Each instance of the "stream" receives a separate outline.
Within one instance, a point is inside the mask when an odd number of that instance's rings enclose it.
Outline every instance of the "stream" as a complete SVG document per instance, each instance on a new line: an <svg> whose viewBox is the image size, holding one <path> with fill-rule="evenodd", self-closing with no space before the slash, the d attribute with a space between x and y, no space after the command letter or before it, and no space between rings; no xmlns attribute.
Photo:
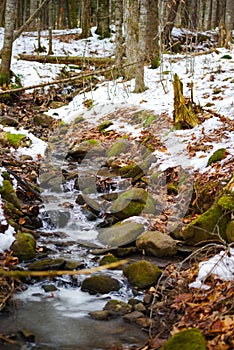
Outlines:
<svg viewBox="0 0 234 350"><path fill-rule="evenodd" d="M91 295L86 292L82 292L80 286L82 281L86 276L67 276L57 277L52 280L32 280L26 290L15 294L11 308L0 314L0 334L16 333L23 345L14 345L8 344L1 346L1 350L24 350L37 349L50 350L54 349L63 350L95 350L114 349L123 344L128 349L141 346L147 340L148 334L141 331L140 327L126 322L120 317L106 321L96 321L89 316L89 311L101 310L110 298L122 300L127 302L129 298L135 297L121 270L104 271L114 277L122 284L119 291L101 295ZM39 176L39 181L43 190L42 196L41 217L43 221L43 226L39 231L38 246L45 250L48 256L52 258L60 258L80 264L81 268L89 268L98 265L97 260L101 258L92 254L92 248L102 248L97 239L97 227L104 219L100 217L90 219L80 205L75 202L80 191L74 188L78 177L69 175L78 173L81 180L79 185L84 187L85 183L100 170L96 167L95 162L71 163L65 160L63 156L59 157L57 151L51 166L46 160L44 166L45 171ZM103 168L101 176L108 178L112 177L110 182L114 184L110 192L119 192L121 186L126 187L128 183L122 185L120 179ZM51 292L45 292L45 285L52 285L55 290ZM102 194L97 192L89 196L97 199ZM67 174L65 183L62 174ZM53 176L46 176L52 172Z"/></svg>

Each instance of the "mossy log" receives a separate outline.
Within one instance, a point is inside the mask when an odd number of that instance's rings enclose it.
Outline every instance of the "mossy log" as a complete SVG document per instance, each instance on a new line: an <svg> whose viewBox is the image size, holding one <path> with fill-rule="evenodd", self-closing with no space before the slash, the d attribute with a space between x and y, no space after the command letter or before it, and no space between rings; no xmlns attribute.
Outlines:
<svg viewBox="0 0 234 350"><path fill-rule="evenodd" d="M19 57L22 60L32 61L36 61L41 63L62 64L72 64L77 65L82 67L85 66L93 66L101 68L109 67L110 65L115 63L113 58L109 57L95 57L73 56L67 56L45 55L38 55L20 54Z"/></svg>
<svg viewBox="0 0 234 350"><path fill-rule="evenodd" d="M181 129L186 128L192 128L196 126L199 122L196 111L195 111L192 103L190 99L186 99L183 95L183 85L179 78L177 74L175 74L174 77L173 85L174 89L174 110L173 114L174 122L175 126Z"/></svg>

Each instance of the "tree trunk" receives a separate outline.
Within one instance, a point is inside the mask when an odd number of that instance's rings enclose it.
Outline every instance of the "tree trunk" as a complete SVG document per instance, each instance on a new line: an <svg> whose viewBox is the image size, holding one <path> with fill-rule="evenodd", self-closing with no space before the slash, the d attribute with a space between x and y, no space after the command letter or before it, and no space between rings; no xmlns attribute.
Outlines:
<svg viewBox="0 0 234 350"><path fill-rule="evenodd" d="M124 0L124 7L125 13L124 17L125 33L125 42L126 52L127 64L132 64L138 61L138 46L139 30L138 26L139 18L139 10L138 1L134 0ZM135 78L136 67L136 63L135 65L130 65L125 71L125 75L127 79Z"/></svg>
<svg viewBox="0 0 234 350"><path fill-rule="evenodd" d="M77 1L75 0L71 0L70 12L71 22L71 26L72 28L76 28L77 26Z"/></svg>
<svg viewBox="0 0 234 350"><path fill-rule="evenodd" d="M49 33L48 38L49 43L48 46L48 55L52 55L53 53L53 42L52 37L53 21L53 3L52 0L49 4L48 11L48 24L49 28L48 29Z"/></svg>
<svg viewBox="0 0 234 350"><path fill-rule="evenodd" d="M91 34L90 28L91 10L91 0L82 0L82 24L81 22L82 29L81 38L88 38Z"/></svg>
<svg viewBox="0 0 234 350"><path fill-rule="evenodd" d="M120 66L122 63L124 53L123 42L124 42L123 35L123 0L116 0L115 5L115 25L116 29L115 44L115 61L117 66Z"/></svg>
<svg viewBox="0 0 234 350"><path fill-rule="evenodd" d="M195 112L191 101L187 99L183 96L183 85L179 78L177 74L175 74L174 77L173 85L174 89L174 110L173 114L174 122L175 126L180 129L188 128L192 128L199 124L198 118L196 112Z"/></svg>
<svg viewBox="0 0 234 350"><path fill-rule="evenodd" d="M136 66L135 87L134 92L139 93L140 93L146 90L145 84L144 81L144 64L146 56L146 43L147 31L146 33L147 26L148 4L148 0L141 0L140 3L139 23L138 50L138 62Z"/></svg>
<svg viewBox="0 0 234 350"><path fill-rule="evenodd" d="M226 30L225 47L228 48L229 48L231 43L233 42L232 37L232 31L234 28L234 1L232 0L226 0L226 5L225 20Z"/></svg>
<svg viewBox="0 0 234 350"><path fill-rule="evenodd" d="M147 25L146 31L147 31L146 41L146 45L147 59L151 64L152 69L153 68L157 68L154 63L158 62L159 64L159 30L158 32L159 24L159 17L158 4L158 0L149 0L148 2Z"/></svg>
<svg viewBox="0 0 234 350"><path fill-rule="evenodd" d="M98 6L97 21L97 26L96 35L97 33L100 37L100 39L109 38L110 36L110 0L99 0Z"/></svg>
<svg viewBox="0 0 234 350"><path fill-rule="evenodd" d="M1 0L0 5L0 26L3 27L4 25L4 20L5 4L5 0Z"/></svg>
<svg viewBox="0 0 234 350"><path fill-rule="evenodd" d="M169 13L168 13L166 25L164 27L164 39L163 41L166 47L170 46L171 42L171 32L173 28L174 24L177 14L178 9L180 2L180 0L171 0L170 2L170 6Z"/></svg>
<svg viewBox="0 0 234 350"><path fill-rule="evenodd" d="M14 24L15 14L16 4L16 0L6 0L5 15L5 27L4 40L2 52L2 59L0 69L0 86L8 86L10 82L10 68L11 64L12 48L13 42Z"/></svg>
<svg viewBox="0 0 234 350"><path fill-rule="evenodd" d="M30 0L30 18L35 11L36 11L38 6L37 7L37 3L38 1L36 0ZM36 19L32 21L29 27L30 30L32 31L36 31L37 29L37 21Z"/></svg>

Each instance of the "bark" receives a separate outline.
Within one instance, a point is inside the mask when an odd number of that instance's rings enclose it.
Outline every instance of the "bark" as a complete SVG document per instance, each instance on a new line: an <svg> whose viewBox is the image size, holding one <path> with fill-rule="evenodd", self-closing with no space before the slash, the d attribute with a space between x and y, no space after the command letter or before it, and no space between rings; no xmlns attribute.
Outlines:
<svg viewBox="0 0 234 350"><path fill-rule="evenodd" d="M73 56L57 56L45 55L47 56L41 55L34 55L20 54L19 57L22 60L33 61L42 62L40 63L63 64L75 64L82 67L86 64L87 66L90 65L96 66L101 68L109 66L114 63L114 59L113 59L109 57L95 57Z"/></svg>
<svg viewBox="0 0 234 350"><path fill-rule="evenodd" d="M88 38L91 34L90 28L91 12L91 1L89 0L82 0L82 24L81 22L82 29L81 38Z"/></svg>
<svg viewBox="0 0 234 350"><path fill-rule="evenodd" d="M174 24L177 14L178 9L180 2L180 0L171 0L170 3L170 8L168 13L166 25L164 27L164 38L163 43L164 41L165 46L170 46L171 42L171 32L173 28Z"/></svg>
<svg viewBox="0 0 234 350"><path fill-rule="evenodd" d="M100 37L100 39L109 38L110 36L110 11L109 13L110 7L110 0L99 0L98 6L97 21L97 26L96 35L97 33Z"/></svg>
<svg viewBox="0 0 234 350"><path fill-rule="evenodd" d="M159 56L159 30L158 32L159 24L158 2L158 0L149 0L148 3L147 22L147 29L146 44L147 60L151 63L151 67L155 66L154 65L155 60L157 60Z"/></svg>
<svg viewBox="0 0 234 350"><path fill-rule="evenodd" d="M5 0L1 0L0 5L0 26L3 27L4 23L4 16L5 4Z"/></svg>
<svg viewBox="0 0 234 350"><path fill-rule="evenodd" d="M77 1L75 0L71 0L70 12L71 22L71 26L72 28L76 28L77 26Z"/></svg>
<svg viewBox="0 0 234 350"><path fill-rule="evenodd" d="M115 61L116 65L121 65L124 53L123 42L124 42L123 35L123 10L123 0L116 0L115 7L115 25L116 29L115 44L116 49L115 50Z"/></svg>
<svg viewBox="0 0 234 350"><path fill-rule="evenodd" d="M36 11L38 6L37 7L37 3L38 1L36 0L30 0L30 18L35 11ZM29 27L30 30L32 31L36 31L37 29L37 21L36 19L32 21Z"/></svg>
<svg viewBox="0 0 234 350"><path fill-rule="evenodd" d="M136 67L135 88L134 92L139 93L145 91L146 89L144 81L144 64L146 56L146 40L147 34L146 30L147 26L148 4L148 0L141 0L140 3L139 23L138 50L138 59L139 61Z"/></svg>
<svg viewBox="0 0 234 350"><path fill-rule="evenodd" d="M192 128L199 124L198 119L196 112L195 112L191 101L187 99L183 96L183 85L179 78L177 74L175 74L174 77L173 85L174 89L174 122L175 126L181 129L186 128Z"/></svg>
<svg viewBox="0 0 234 350"><path fill-rule="evenodd" d="M0 69L0 86L8 86L10 82L10 70L11 62L12 50L13 40L14 28L14 24L16 5L16 0L6 0L5 15L5 27L4 40L2 52L2 59Z"/></svg>
<svg viewBox="0 0 234 350"><path fill-rule="evenodd" d="M228 48L229 48L231 42L232 43L233 42L232 37L232 29L234 29L234 1L232 0L226 0L226 5L225 20L226 30L225 47Z"/></svg>
<svg viewBox="0 0 234 350"><path fill-rule="evenodd" d="M139 18L139 12L138 1L134 0L124 0L124 8L125 12L124 16L125 34L125 41L126 53L127 63L130 64L138 61L138 48L139 30L138 26ZM136 65L130 65L126 71L125 69L125 75L127 79L131 79L131 78L135 77Z"/></svg>

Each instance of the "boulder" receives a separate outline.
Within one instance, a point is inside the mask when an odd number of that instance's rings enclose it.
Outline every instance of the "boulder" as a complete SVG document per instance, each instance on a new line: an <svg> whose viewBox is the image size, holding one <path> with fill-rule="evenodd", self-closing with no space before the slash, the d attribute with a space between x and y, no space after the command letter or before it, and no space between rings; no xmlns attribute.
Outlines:
<svg viewBox="0 0 234 350"><path fill-rule="evenodd" d="M61 258L57 258L53 259L51 258L48 258L33 262L28 266L29 270L39 271L48 270L52 270L61 269L65 264L65 260Z"/></svg>
<svg viewBox="0 0 234 350"><path fill-rule="evenodd" d="M132 189L121 194L114 202L109 208L109 212L119 219L120 220L122 220L132 216L136 216L141 214L141 213L144 209L146 205L148 194L144 189L140 188L132 188Z"/></svg>
<svg viewBox="0 0 234 350"><path fill-rule="evenodd" d="M82 292L83 291L88 292L91 294L98 294L96 293L104 294L108 293L112 291L116 291L120 289L121 286L118 280L106 275L94 275L83 280L81 287Z"/></svg>
<svg viewBox="0 0 234 350"><path fill-rule="evenodd" d="M130 264L125 267L124 266L123 272L124 274L127 278L130 284L134 286L142 289L147 288L155 284L161 275L162 271L155 265L150 262L145 260L140 260L142 261L135 262Z"/></svg>
<svg viewBox="0 0 234 350"><path fill-rule="evenodd" d="M117 141L116 141L109 150L107 154L108 158L120 155L121 153L125 153L129 148L130 146L129 142L125 139L121 139Z"/></svg>
<svg viewBox="0 0 234 350"><path fill-rule="evenodd" d="M54 118L48 115L43 113L38 113L40 114L35 115L33 119L33 120L35 124L43 127L47 127L51 125L52 125Z"/></svg>
<svg viewBox="0 0 234 350"><path fill-rule="evenodd" d="M98 240L104 245L115 247L123 246L130 243L135 241L138 236L144 231L144 225L142 224L129 221L124 222L118 223L108 228L101 230L100 231L98 235Z"/></svg>
<svg viewBox="0 0 234 350"><path fill-rule="evenodd" d="M108 301L106 305L104 306L104 310L106 310L110 312L112 316L118 316L126 314L131 312L132 310L132 306L129 304L125 302L118 300L113 299L109 301Z"/></svg>
<svg viewBox="0 0 234 350"><path fill-rule="evenodd" d="M12 185L11 181L6 179L7 180L3 180L2 185L1 187L0 185L0 193L1 197L18 209L20 209L20 203L15 191Z"/></svg>
<svg viewBox="0 0 234 350"><path fill-rule="evenodd" d="M78 144L74 144L68 152L66 158L72 157L73 159L82 160L85 156L90 157L96 157L103 156L107 153L105 148L99 141L90 139L92 140L87 140L82 142Z"/></svg>
<svg viewBox="0 0 234 350"><path fill-rule="evenodd" d="M227 240L229 243L233 243L234 241L234 220L233 220L229 222L227 226L226 231Z"/></svg>
<svg viewBox="0 0 234 350"><path fill-rule="evenodd" d="M159 231L146 231L139 236L136 241L136 245L138 249L143 250L147 253L146 254L152 255L158 257L170 256L174 256L177 252L177 248L176 241L166 234L162 233Z"/></svg>
<svg viewBox="0 0 234 350"><path fill-rule="evenodd" d="M187 329L183 330L180 332L175 334L162 346L161 350L182 350L180 349L187 350L207 350L205 339L202 333L199 329L194 328L192 329Z"/></svg>
<svg viewBox="0 0 234 350"><path fill-rule="evenodd" d="M18 257L20 261L26 261L35 258L36 254L36 241L33 235L32 235L28 233L19 233L14 237L17 239L13 242L12 247L13 255Z"/></svg>
<svg viewBox="0 0 234 350"><path fill-rule="evenodd" d="M221 160L224 158L225 158L226 154L226 149L224 148L222 148L217 150L210 156L209 160L208 158L207 166L210 166L211 164Z"/></svg>

